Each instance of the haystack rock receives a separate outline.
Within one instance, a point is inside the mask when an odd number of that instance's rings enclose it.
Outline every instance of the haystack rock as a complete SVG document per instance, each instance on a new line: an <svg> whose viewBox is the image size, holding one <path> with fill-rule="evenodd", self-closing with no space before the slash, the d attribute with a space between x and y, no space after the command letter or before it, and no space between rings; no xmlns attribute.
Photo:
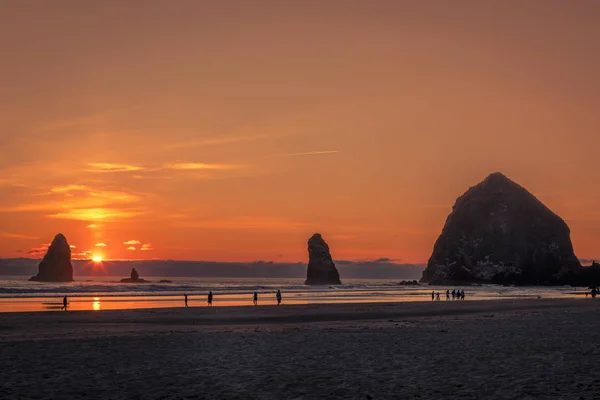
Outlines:
<svg viewBox="0 0 600 400"><path fill-rule="evenodd" d="M307 278L304 284L311 285L332 285L341 284L339 274L332 259L329 248L327 244L319 233L315 233L308 241L308 245L309 261L307 271Z"/></svg>
<svg viewBox="0 0 600 400"><path fill-rule="evenodd" d="M574 253L567 224L524 188L499 173L494 173L458 198L437 241L421 280L433 284L447 284L481 282L504 284L566 284L581 271L581 265Z"/></svg>
<svg viewBox="0 0 600 400"><path fill-rule="evenodd" d="M70 247L64 235L58 233L52 242L39 266L38 274L30 279L30 281L53 282L69 282L73 281L73 268L71 262L71 252Z"/></svg>

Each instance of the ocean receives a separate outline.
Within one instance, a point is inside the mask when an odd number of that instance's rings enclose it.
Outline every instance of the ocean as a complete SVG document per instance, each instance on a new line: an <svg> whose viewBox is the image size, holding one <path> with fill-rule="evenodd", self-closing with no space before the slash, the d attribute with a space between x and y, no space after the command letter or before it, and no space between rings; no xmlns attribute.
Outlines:
<svg viewBox="0 0 600 400"><path fill-rule="evenodd" d="M213 305L217 307L230 306L253 306L253 293L258 292L259 305L276 305L275 294L278 289L282 292L284 304L364 303L375 302L404 302L431 301L431 291L440 292L440 301L446 301L445 290L460 289L465 290L465 300L521 299L526 298L563 298L584 296L587 289L570 287L508 287L493 285L454 287L443 287L423 285L399 285L397 280L359 279L344 279L344 284L337 286L305 286L302 279L276 278L237 278L159 277L147 278L151 282L140 284L125 284L119 282L122 277L85 277L81 280L69 283L44 283L28 281L29 276L4 276L0 281L0 312L19 312L60 311L63 296L68 296L69 310L93 310L97 311L123 309L184 307L184 294L188 295L189 307L206 306L207 292L212 291L214 296ZM161 279L171 281L161 283Z"/></svg>

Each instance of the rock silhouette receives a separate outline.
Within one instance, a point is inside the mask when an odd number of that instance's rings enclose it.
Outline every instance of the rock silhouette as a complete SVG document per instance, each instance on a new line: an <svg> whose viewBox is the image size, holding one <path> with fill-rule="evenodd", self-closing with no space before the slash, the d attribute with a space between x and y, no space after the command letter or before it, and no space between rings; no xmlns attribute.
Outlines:
<svg viewBox="0 0 600 400"><path fill-rule="evenodd" d="M56 235L39 265L38 274L30 279L30 281L51 282L69 282L73 281L73 268L71 262L71 252L70 247L64 235L60 234Z"/></svg>
<svg viewBox="0 0 600 400"><path fill-rule="evenodd" d="M130 278L125 278L120 281L122 283L147 283L149 282L145 280L140 278L139 279L139 275L137 271L133 268L130 275Z"/></svg>
<svg viewBox="0 0 600 400"><path fill-rule="evenodd" d="M458 198L437 241L421 280L433 284L446 284L480 282L488 282L502 284L563 284L573 281L581 270L581 265L574 253L568 225L527 190L499 173L494 173Z"/></svg>
<svg viewBox="0 0 600 400"><path fill-rule="evenodd" d="M311 285L324 285L341 284L339 274L332 259L329 248L327 244L319 233L315 233L308 241L308 245L309 261L307 271L307 278L304 284Z"/></svg>

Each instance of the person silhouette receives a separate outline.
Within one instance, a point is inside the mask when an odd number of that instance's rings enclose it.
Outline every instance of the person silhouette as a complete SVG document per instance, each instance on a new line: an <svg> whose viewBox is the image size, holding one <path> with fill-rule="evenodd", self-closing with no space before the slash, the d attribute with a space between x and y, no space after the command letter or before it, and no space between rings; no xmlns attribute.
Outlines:
<svg viewBox="0 0 600 400"><path fill-rule="evenodd" d="M440 294L438 291L436 295L436 300L439 301L440 299Z"/></svg>
<svg viewBox="0 0 600 400"><path fill-rule="evenodd" d="M278 289L276 294L277 304L279 306L282 300L282 298L281 291Z"/></svg>
<svg viewBox="0 0 600 400"><path fill-rule="evenodd" d="M212 306L213 299L213 295L212 291L209 291L208 298L208 306Z"/></svg>
<svg viewBox="0 0 600 400"><path fill-rule="evenodd" d="M454 288L451 294L452 296L452 300L455 300L456 296L456 291Z"/></svg>
<svg viewBox="0 0 600 400"><path fill-rule="evenodd" d="M185 307L188 307L188 298L187 294L184 294L184 299Z"/></svg>
<svg viewBox="0 0 600 400"><path fill-rule="evenodd" d="M258 301L258 296L257 292L254 292L253 299L253 304L256 305L257 305Z"/></svg>
<svg viewBox="0 0 600 400"><path fill-rule="evenodd" d="M435 300L435 293L433 290L431 294L432 300L432 301Z"/></svg>
<svg viewBox="0 0 600 400"><path fill-rule="evenodd" d="M67 311L67 304L68 306L67 300L67 296L64 296L63 301L63 306L60 308L63 309L66 311Z"/></svg>
<svg viewBox="0 0 600 400"><path fill-rule="evenodd" d="M461 300L464 300L465 299L465 295L464 288L461 292Z"/></svg>
<svg viewBox="0 0 600 400"><path fill-rule="evenodd" d="M447 301L450 300L450 293L449 288L446 292L446 299Z"/></svg>

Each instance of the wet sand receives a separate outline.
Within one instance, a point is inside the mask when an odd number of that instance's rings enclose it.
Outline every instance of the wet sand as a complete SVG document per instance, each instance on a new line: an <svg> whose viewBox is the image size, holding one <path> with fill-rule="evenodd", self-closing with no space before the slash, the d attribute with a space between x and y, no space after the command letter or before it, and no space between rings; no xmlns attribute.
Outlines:
<svg viewBox="0 0 600 400"><path fill-rule="evenodd" d="M200 307L141 310L15 313L0 314L0 398L31 399L362 399L404 398L458 399L600 399L600 301L589 299L461 301L412 303L303 305L251 307Z"/></svg>

